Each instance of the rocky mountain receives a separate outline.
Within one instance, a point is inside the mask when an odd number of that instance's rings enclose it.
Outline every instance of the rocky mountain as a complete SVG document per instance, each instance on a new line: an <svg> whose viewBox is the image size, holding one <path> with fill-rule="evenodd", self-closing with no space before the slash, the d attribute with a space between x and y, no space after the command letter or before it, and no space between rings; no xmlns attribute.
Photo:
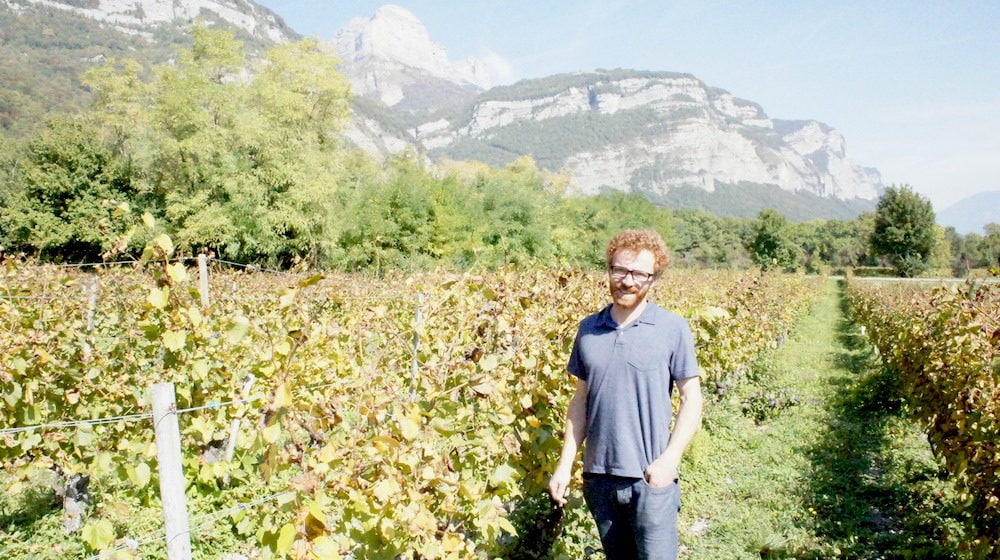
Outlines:
<svg viewBox="0 0 1000 560"><path fill-rule="evenodd" d="M231 28L253 57L274 44L296 40L299 36L278 16L265 8L243 0L0 0L0 132L16 135L28 133L52 112L73 111L84 107L90 102L90 92L81 85L80 76L87 69L110 59L134 59L147 64L161 64L176 57L178 49L190 46L192 28L195 22Z"/></svg>
<svg viewBox="0 0 1000 560"><path fill-rule="evenodd" d="M425 26L409 11L395 5L384 5L369 18L357 17L336 33L333 43L338 56L342 59L341 70L348 76L355 94L374 97L387 106L403 111L418 113L432 111L445 105L471 101L478 93L490 87L490 79L483 63L472 58L460 61L450 61L443 46L432 41Z"/></svg>
<svg viewBox="0 0 1000 560"><path fill-rule="evenodd" d="M975 233L983 235L985 226L991 223L1000 224L1000 191L986 191L968 197L957 202L941 211L937 215L937 223L946 226L954 227L957 233L964 234Z"/></svg>
<svg viewBox="0 0 1000 560"><path fill-rule="evenodd" d="M500 166L528 154L543 168L568 173L578 194L592 194L611 189L640 193L656 203L705 208L733 215L753 215L763 207L777 207L796 219L824 216L849 218L873 207L883 187L878 171L860 166L848 156L843 135L818 121L784 121L771 119L760 106L708 85L688 74L623 70L560 75L479 91L489 85L478 77L476 61L450 62L443 48L432 42L419 19L400 7L381 7L370 19L356 19L336 35L336 48L345 61L342 67L360 95L379 101L361 109L348 137L367 149L393 152L409 148L428 155L429 159L476 159ZM742 204L722 204L712 199L740 197ZM378 115L380 106L396 118Z"/></svg>
<svg viewBox="0 0 1000 560"><path fill-rule="evenodd" d="M429 160L474 159L501 166L523 155L531 155L541 167L570 176L575 193L591 194L613 189L642 194L657 204L700 208L727 215L751 216L764 207L776 208L794 220L821 217L851 218L873 208L882 185L877 171L859 166L849 155L842 134L818 121L784 121L770 118L759 105L710 86L690 74L621 70L558 75L491 88L486 63L473 59L452 61L443 46L433 41L424 25L409 11L388 4L370 16L352 19L331 41L355 93L352 120L344 134L348 141L373 154L384 156L412 150ZM186 34L195 20L233 27L252 53L299 37L279 16L249 0L0 0L0 127L16 132L19 122L37 122L47 111L85 105L87 96L77 77L87 66L112 57L139 58L155 64L169 59L190 40Z"/></svg>
<svg viewBox="0 0 1000 560"><path fill-rule="evenodd" d="M62 11L100 22L125 34L141 36L151 40L155 38L156 27L173 26L192 22L196 19L225 22L251 36L268 40L277 43L284 42L297 37L276 14L254 3L240 0L73 0L0 0L0 4L16 12L21 12L33 8L45 8Z"/></svg>

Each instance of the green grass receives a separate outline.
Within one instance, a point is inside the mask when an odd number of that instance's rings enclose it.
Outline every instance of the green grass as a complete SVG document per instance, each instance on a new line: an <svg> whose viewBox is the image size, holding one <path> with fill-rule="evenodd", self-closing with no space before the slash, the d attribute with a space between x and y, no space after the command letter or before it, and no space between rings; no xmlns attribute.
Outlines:
<svg viewBox="0 0 1000 560"><path fill-rule="evenodd" d="M907 418L890 373L884 372L871 347L843 315L837 286L832 281L823 297L779 350L755 365L755 381L722 400L708 398L703 430L693 443L686 460L684 509L681 522L682 558L695 559L788 558L816 559L823 558L879 559L884 558L958 558L959 537L948 486L918 426ZM770 418L744 413L743 402L757 403L762 390L783 399Z"/></svg>

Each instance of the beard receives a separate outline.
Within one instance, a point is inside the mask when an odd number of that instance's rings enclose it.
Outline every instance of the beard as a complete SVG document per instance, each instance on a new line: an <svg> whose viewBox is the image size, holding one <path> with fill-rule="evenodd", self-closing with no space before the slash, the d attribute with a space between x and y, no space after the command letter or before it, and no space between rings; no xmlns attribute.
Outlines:
<svg viewBox="0 0 1000 560"><path fill-rule="evenodd" d="M642 287L634 286L631 287L619 285L611 287L611 294L613 302L617 305L624 308L633 308L644 300L646 295L647 290Z"/></svg>

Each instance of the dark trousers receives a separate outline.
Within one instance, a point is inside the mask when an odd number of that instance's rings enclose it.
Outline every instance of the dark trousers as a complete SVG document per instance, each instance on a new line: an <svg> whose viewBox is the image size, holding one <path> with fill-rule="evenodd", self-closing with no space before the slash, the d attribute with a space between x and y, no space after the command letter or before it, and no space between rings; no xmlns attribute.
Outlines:
<svg viewBox="0 0 1000 560"><path fill-rule="evenodd" d="M672 560L677 558L678 550L677 521L680 504L680 488L678 483L662 488L651 488L644 479L588 474L584 475L583 492L588 507L595 520L605 553L608 560Z"/></svg>

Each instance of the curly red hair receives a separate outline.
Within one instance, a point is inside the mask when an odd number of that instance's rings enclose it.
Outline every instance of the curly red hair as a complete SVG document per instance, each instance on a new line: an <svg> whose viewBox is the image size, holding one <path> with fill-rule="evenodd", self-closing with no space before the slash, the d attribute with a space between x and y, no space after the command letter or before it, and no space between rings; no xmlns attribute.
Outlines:
<svg viewBox="0 0 1000 560"><path fill-rule="evenodd" d="M649 250L655 257L654 274L659 275L667 266L669 262L669 254L665 243L659 233L651 229L627 229L621 231L612 238L606 248L606 262L609 267L615 254L620 250L627 250L636 253L643 250Z"/></svg>

